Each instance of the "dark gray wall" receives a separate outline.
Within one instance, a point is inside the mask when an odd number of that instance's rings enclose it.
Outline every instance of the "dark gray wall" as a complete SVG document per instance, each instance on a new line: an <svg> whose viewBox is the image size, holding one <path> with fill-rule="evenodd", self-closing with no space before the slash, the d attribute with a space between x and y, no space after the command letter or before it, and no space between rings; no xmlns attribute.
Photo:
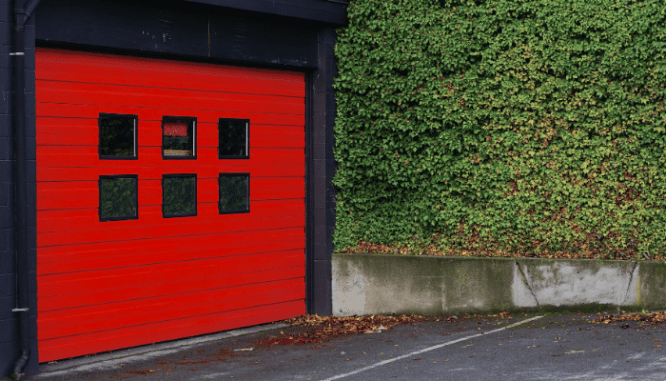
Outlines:
<svg viewBox="0 0 666 381"><path fill-rule="evenodd" d="M337 24L344 24L346 21L346 5L350 2L347 0L256 0L252 1L240 0L185 0L191 2L210 4L223 7L227 7L277 15L294 17L317 21L322 21Z"/></svg>
<svg viewBox="0 0 666 381"><path fill-rule="evenodd" d="M37 39L46 42L67 43L90 47L140 51L156 54L171 54L188 57L209 58L232 63L309 68L316 68L317 29L321 27L312 21L250 12L194 3L168 2L156 4L151 1L97 1L92 6L90 0L43 0L37 10Z"/></svg>
<svg viewBox="0 0 666 381"><path fill-rule="evenodd" d="M333 153L334 142L333 131L336 114L335 94L332 86L333 80L337 75L337 70L334 57L335 31L331 26L320 30L318 34L317 67L312 76L311 102L313 131L311 141L313 156L311 161L312 169L310 176L313 211L312 252L312 287L311 310L321 315L332 315L331 255L333 251L332 242L332 235L335 224L335 190L331 182L336 169Z"/></svg>
<svg viewBox="0 0 666 381"><path fill-rule="evenodd" d="M9 375L13 370L13 366L19 355L18 330L18 314L11 311L16 305L15 251L16 221L14 158L15 154L15 140L12 123L12 81L11 60L13 28L13 12L11 0L0 0L0 84L2 95L0 102L0 376ZM38 369L36 350L37 341L36 322L36 245L35 146L34 70L34 18L26 26L26 83L27 121L29 127L27 131L27 154L28 166L27 175L29 191L27 201L28 219L29 223L27 249L29 258L30 330L31 345L34 350L26 369L27 373L35 373Z"/></svg>
<svg viewBox="0 0 666 381"><path fill-rule="evenodd" d="M10 311L15 305L15 264L14 251L13 180L13 144L11 108L11 90L12 80L10 60L11 44L12 46L11 4L9 0L0 0L0 85L2 93L0 100L0 355L0 376L4 376L10 373L13 365L18 356L17 327L17 317Z"/></svg>

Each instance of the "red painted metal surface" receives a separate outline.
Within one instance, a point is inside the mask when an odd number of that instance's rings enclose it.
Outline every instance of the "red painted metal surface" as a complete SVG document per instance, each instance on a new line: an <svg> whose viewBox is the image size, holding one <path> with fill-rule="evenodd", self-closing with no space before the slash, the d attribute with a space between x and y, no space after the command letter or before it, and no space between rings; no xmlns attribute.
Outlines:
<svg viewBox="0 0 666 381"><path fill-rule="evenodd" d="M305 209L304 205L305 143L305 81L302 73L77 52L41 48L36 51L37 145L37 253L39 362L43 362L241 327L283 319L305 313ZM138 160L100 160L98 156L98 119L99 113L138 114ZM138 220L99 222L99 175L138 174ZM170 173L197 173L197 216L163 219L161 177ZM163 116L197 117L197 158L193 160L163 160L161 149ZM250 214L218 214L218 173L250 172ZM218 118L250 118L250 159L218 159Z"/></svg>

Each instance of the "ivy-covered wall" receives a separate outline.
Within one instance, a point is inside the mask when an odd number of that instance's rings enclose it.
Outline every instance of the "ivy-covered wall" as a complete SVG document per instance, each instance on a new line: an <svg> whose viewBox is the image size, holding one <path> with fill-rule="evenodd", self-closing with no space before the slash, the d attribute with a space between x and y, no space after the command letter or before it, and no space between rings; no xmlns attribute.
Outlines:
<svg viewBox="0 0 666 381"><path fill-rule="evenodd" d="M352 0L348 9L349 25L339 30L336 51L339 74L334 86L337 92L336 149L337 222L334 241L337 252L371 251L457 255L478 255L604 258L663 258L666 250L666 7L664 0L448 0Z"/></svg>

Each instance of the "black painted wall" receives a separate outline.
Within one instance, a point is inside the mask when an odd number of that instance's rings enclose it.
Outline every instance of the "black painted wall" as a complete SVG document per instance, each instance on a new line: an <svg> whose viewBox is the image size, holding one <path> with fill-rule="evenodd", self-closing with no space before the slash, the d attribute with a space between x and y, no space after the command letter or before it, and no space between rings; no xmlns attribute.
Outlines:
<svg viewBox="0 0 666 381"><path fill-rule="evenodd" d="M191 2L210 4L223 7L227 7L277 15L294 17L317 21L322 21L337 24L344 24L346 21L346 8L343 6L349 4L349 0L256 0L252 1L240 0L185 0Z"/></svg>
<svg viewBox="0 0 666 381"><path fill-rule="evenodd" d="M16 305L16 277L15 273L16 261L15 252L16 220L14 159L16 150L12 122L12 83L13 79L11 60L16 59L9 56L12 51L13 25L13 15L12 2L8 0L0 0L0 87L3 95L0 101L0 377L11 373L15 362L19 356L18 329L18 314L11 311ZM27 123L29 127L27 131L27 153L28 167L27 174L29 191L27 197L28 223L29 222L27 247L29 259L30 329L31 346L34 350L25 372L34 374L38 369L36 350L37 341L36 322L36 203L35 129L34 66L34 52L35 30L33 17L26 27L26 81Z"/></svg>
<svg viewBox="0 0 666 381"><path fill-rule="evenodd" d="M0 0L0 85L2 93L0 100L0 354L8 354L0 356L0 377L9 374L14 361L18 356L17 327L17 320L11 310L15 305L15 266L13 230L14 224L13 209L14 205L13 198L13 144L11 108L11 90L12 80L10 60L11 44L12 46L11 4L9 0Z"/></svg>
<svg viewBox="0 0 666 381"><path fill-rule="evenodd" d="M28 246L30 277L30 333L32 354L25 373L32 374L38 371L36 300L36 196L34 64L35 41L40 45L97 51L116 52L196 61L299 70L307 72L308 86L306 138L308 142L306 183L307 191L307 308L309 313L331 315L331 271L332 233L335 221L334 208L334 189L331 182L335 169L333 154L333 127L335 119L335 97L332 87L333 78L337 75L334 56L335 28L343 21L346 11L342 0L191 0L180 2L168 2L153 0L41 0L26 29L26 73L28 189ZM13 24L11 0L0 0L0 84L2 95L0 102L0 378L9 375L19 355L17 317L11 310L15 305L15 225L14 140L12 129L12 77L10 56Z"/></svg>
<svg viewBox="0 0 666 381"><path fill-rule="evenodd" d="M314 281L311 286L312 298L311 310L321 315L332 315L331 255L333 250L332 241L332 235L335 224L335 189L331 182L336 168L333 153L334 142L333 131L336 116L335 95L333 88L333 80L337 75L334 53L334 47L336 35L332 27L322 28L318 33L317 67L312 76L312 123L313 127L311 144L313 153L312 170L310 177L313 210L312 255L312 271L311 276Z"/></svg>
<svg viewBox="0 0 666 381"><path fill-rule="evenodd" d="M321 23L293 18L270 15L194 3L141 1L97 1L93 7L89 0L42 0L37 10L37 39L47 42L63 42L97 48L128 49L158 54L173 54L187 57L210 58L229 63L310 68L316 68L317 29L321 27Z"/></svg>

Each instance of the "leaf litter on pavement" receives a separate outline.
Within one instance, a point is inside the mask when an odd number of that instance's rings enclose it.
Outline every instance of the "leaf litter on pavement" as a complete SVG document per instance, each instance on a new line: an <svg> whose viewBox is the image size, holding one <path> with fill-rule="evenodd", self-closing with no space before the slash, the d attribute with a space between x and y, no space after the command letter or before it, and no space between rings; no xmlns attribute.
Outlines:
<svg viewBox="0 0 666 381"><path fill-rule="evenodd" d="M511 319L509 311L491 315L471 315L442 317L444 316L429 316L410 314L395 315L337 316L303 315L282 321L292 327L310 327L313 328L303 333L287 333L280 331L280 336L274 336L252 341L260 347L265 348L275 345L291 345L320 344L344 336L366 333L371 334L389 330L398 325L402 325L430 321L439 321L456 322L469 319L488 318L506 318Z"/></svg>
<svg viewBox="0 0 666 381"><path fill-rule="evenodd" d="M279 336L272 336L252 341L257 347L244 347L231 350L220 348L217 352L205 354L200 350L194 358L183 357L179 360L159 361L154 369L127 370L123 373L134 375L146 375L157 372L170 372L177 366L189 366L192 371L196 370L195 365L203 365L213 362L229 362L232 358L236 361L247 361L249 357L254 357L257 349L267 349L279 345L293 345L320 344L344 336L366 333L376 334L391 329L395 326L429 321L448 322L454 323L466 320L491 318L512 319L509 312L503 312L496 314L488 315L440 316L407 315L405 314L396 316L392 315L348 316L349 317L331 316L304 315L280 321L292 327L305 327L310 329L302 333L288 333L281 330ZM252 362L247 365L254 365L259 362ZM320 348L315 345L313 349ZM124 378L128 376L119 375Z"/></svg>
<svg viewBox="0 0 666 381"><path fill-rule="evenodd" d="M626 321L634 321L639 322L644 324L648 323L654 325L662 323L666 323L666 311L660 311L662 312L640 313L631 313L622 315L618 315L608 314L604 315L600 314L598 319L591 321L594 322L606 324L613 322Z"/></svg>

